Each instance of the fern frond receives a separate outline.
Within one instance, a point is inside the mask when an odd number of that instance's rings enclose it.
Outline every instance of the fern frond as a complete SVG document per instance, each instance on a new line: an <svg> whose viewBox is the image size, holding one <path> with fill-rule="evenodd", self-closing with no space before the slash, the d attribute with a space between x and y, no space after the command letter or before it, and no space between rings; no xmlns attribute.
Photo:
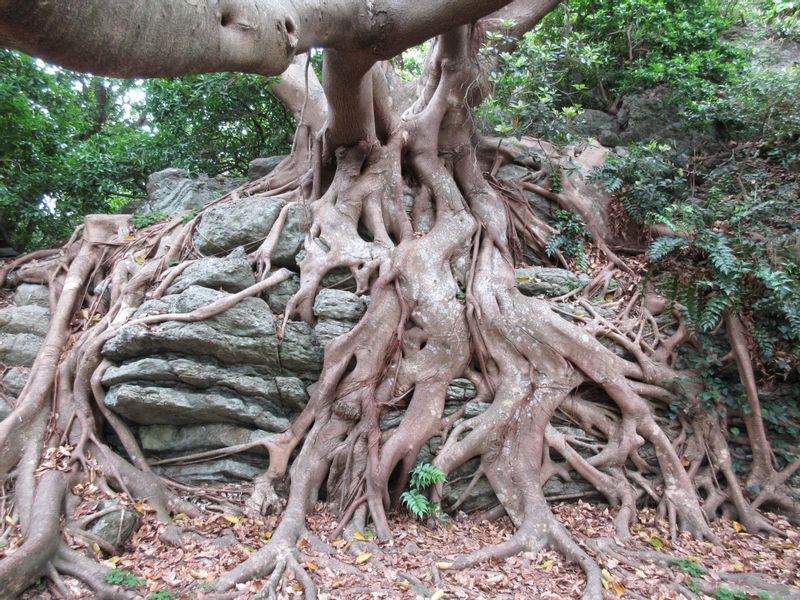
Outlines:
<svg viewBox="0 0 800 600"><path fill-rule="evenodd" d="M677 249L688 245L689 241L683 238L677 237L660 237L652 243L648 252L649 259L652 261L659 261Z"/></svg>

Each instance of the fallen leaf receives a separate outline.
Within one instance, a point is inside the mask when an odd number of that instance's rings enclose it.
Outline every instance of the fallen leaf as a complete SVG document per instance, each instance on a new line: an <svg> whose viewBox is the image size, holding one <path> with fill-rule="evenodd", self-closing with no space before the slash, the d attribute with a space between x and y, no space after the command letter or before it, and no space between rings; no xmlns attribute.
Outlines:
<svg viewBox="0 0 800 600"><path fill-rule="evenodd" d="M449 569L452 565L452 562L436 562L436 567L441 570L445 570Z"/></svg>
<svg viewBox="0 0 800 600"><path fill-rule="evenodd" d="M366 552L357 556L356 561L355 559L356 564L361 564L367 561L372 557L372 553Z"/></svg>
<svg viewBox="0 0 800 600"><path fill-rule="evenodd" d="M430 600L441 600L444 596L444 590L440 589L438 589L431 595Z"/></svg>
<svg viewBox="0 0 800 600"><path fill-rule="evenodd" d="M240 519L237 517L233 515L227 515L227 514L222 517L226 520L226 521L230 523L235 525L240 523Z"/></svg>

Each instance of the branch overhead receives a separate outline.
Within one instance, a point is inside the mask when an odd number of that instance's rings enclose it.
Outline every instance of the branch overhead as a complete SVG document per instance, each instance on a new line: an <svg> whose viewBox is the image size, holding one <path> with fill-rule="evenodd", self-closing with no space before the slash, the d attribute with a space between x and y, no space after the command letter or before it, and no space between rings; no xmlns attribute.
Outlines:
<svg viewBox="0 0 800 600"><path fill-rule="evenodd" d="M17 49L71 69L118 77L160 77L219 71L235 71L274 75L284 71L296 54L315 46L346 51L367 51L377 58L386 58L449 29L475 21L509 4L507 0L450 0L422 3L405 0L374 0L366 3L353 0L309 0L293 3L276 0L64 0L57 2L42 0L0 0L0 45Z"/></svg>

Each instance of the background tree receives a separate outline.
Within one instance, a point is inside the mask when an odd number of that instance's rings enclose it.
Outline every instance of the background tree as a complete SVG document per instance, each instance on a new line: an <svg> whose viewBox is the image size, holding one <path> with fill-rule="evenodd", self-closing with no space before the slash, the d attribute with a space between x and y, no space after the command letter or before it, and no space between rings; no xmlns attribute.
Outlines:
<svg viewBox="0 0 800 600"><path fill-rule="evenodd" d="M471 111L490 91L488 75L514 44L557 4L540 0L466 0L438 3L384 2L164 2L156 0L38 2L7 0L0 3L0 41L70 67L119 77L162 76L229 70L283 76L272 88L300 120L291 157L266 178L241 187L225 199L282 195L289 203L263 243L250 254L259 283L189 313L132 317L148 292L157 299L191 254L191 234L202 213L185 224L179 218L134 236L125 216L90 216L53 262L34 263L41 253L9 263L1 275L20 281L48 281L57 301L47 338L12 415L0 424L0 478L14 491L14 510L26 537L19 549L0 562L0 595L16 595L40 575L71 574L110 598L125 595L104 583L102 567L68 547L58 533L63 504L74 484L99 471L102 483L148 501L167 525L163 540L180 543L170 512L195 512L151 471L129 429L104 406L102 344L124 328L209 318L291 276L287 270L271 271L271 257L289 206L305 206L310 223L300 267L300 290L291 298L283 320L314 320L312 307L323 276L340 267L350 271L360 292L372 296L367 312L352 331L327 344L322 374L305 409L288 430L266 440L270 467L256 482L248 505L256 512L282 508L273 486L295 452L288 503L268 544L216 583L220 592L253 577L269 576L268 593L275 593L285 571L292 571L312 598L314 584L301 566L297 546L308 512L322 487L340 500L341 528L362 529L368 519L380 540L392 537L385 512L398 503L422 445L435 434L443 440L433 464L446 475L476 456L481 462L475 477L486 477L517 530L512 540L456 559L454 569L550 544L580 565L587 577L584 598L602 598L601 568L553 516L541 491L546 480L561 469L574 469L616 507L616 535L627 537L640 497L655 502L674 535L679 528L715 542L707 521L723 513L736 516L750 531L775 531L757 507L777 504L797 517L797 507L787 483L800 462L776 463L767 439L742 319L730 306L723 314L730 351L723 359L736 368L746 392L745 428L754 459L747 483L758 486L758 497L746 496L732 466L722 406L703 403L703 385L676 360L682 347L699 343L679 308L646 286L615 298L599 312L588 300L614 276L631 277L634 271L617 253L626 246L625 232L613 228L613 196L590 185L586 178L608 153L594 145L566 156L546 141L523 138L515 145L477 132ZM593 238L595 260L604 262L572 317L563 318L548 301L520 295L513 269L526 253L542 262L567 259L547 240L584 231ZM413 103L384 61L434 36ZM446 385L462 374L472 380L487 411L459 422L443 415ZM602 439L589 459L576 451L576 442L549 426L559 409ZM556 229L535 215L521 191L540 193L558 204L570 225ZM104 416L123 444L128 458L113 452L98 433L95 410ZM39 469L43 448L57 448L64 439L75 448L56 468ZM322 87L296 54L323 47ZM493 179L498 167L512 161L529 170L513 186ZM395 407L406 408L401 424L386 433L379 430L380 414ZM677 400L685 410L674 431L658 417ZM100 280L111 286L108 304L90 292ZM582 397L586 388L603 395L602 405ZM638 452L646 443L655 453L651 465ZM620 346L626 357L611 352L601 340ZM407 188L414 201L408 213L402 202ZM496 52L480 53L488 34ZM441 493L441 481L434 484L433 503Z"/></svg>
<svg viewBox="0 0 800 600"><path fill-rule="evenodd" d="M211 74L176 80L161 79L142 82L110 79L75 73L44 64L17 52L4 49L0 55L0 105L3 117L0 123L0 135L5 141L0 159L0 233L3 243L21 250L38 248L63 241L85 214L115 211L128 200L144 196L147 175L170 165L208 174L246 175L248 161L259 155L286 154L290 149L294 119L264 84L263 78L244 74Z"/></svg>

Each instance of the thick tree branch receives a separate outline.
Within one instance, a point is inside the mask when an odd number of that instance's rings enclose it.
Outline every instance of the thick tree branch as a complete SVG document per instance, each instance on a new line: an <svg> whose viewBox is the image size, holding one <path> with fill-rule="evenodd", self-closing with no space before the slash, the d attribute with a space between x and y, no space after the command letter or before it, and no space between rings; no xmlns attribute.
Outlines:
<svg viewBox="0 0 800 600"><path fill-rule="evenodd" d="M420 3L403 0L376 0L365 3L348 0L306 0L297 4L276 0L64 0L57 2L42 0L0 0L0 45L15 48L72 69L119 77L161 77L220 71L238 71L274 75L283 72L296 54L312 47L331 48L346 52L367 51L377 59L387 58L453 27L474 21L504 6L508 0L448 0Z"/></svg>

